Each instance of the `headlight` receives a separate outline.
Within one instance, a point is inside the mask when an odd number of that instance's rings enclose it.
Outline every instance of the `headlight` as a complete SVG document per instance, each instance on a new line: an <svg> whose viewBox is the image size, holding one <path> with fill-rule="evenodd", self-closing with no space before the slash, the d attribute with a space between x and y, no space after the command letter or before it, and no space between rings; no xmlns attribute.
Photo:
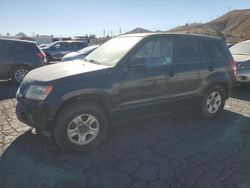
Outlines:
<svg viewBox="0 0 250 188"><path fill-rule="evenodd" d="M46 86L32 85L31 85L27 91L25 95L25 98L29 99L38 100L44 100L51 92L53 88L51 85Z"/></svg>

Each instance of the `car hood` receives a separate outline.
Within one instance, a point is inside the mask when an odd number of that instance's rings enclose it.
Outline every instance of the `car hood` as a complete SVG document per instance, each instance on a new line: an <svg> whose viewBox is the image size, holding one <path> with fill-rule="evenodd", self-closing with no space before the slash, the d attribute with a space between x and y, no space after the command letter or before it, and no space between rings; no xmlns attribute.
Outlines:
<svg viewBox="0 0 250 188"><path fill-rule="evenodd" d="M106 69L111 68L107 66L90 63L82 60L75 60L77 61L72 61L68 62L55 64L35 69L29 72L25 77L25 81L30 82L38 81L39 82L48 82L60 79L66 77L77 75L94 71Z"/></svg>
<svg viewBox="0 0 250 188"><path fill-rule="evenodd" d="M245 62L250 60L250 55L233 55L234 60L237 62Z"/></svg>

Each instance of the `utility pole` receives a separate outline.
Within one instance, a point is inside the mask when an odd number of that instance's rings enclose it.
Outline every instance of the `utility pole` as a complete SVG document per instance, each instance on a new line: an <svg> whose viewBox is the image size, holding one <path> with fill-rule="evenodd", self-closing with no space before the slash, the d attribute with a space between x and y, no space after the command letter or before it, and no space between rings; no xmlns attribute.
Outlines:
<svg viewBox="0 0 250 188"><path fill-rule="evenodd" d="M103 37L104 39L106 35L105 30L104 28L103 33Z"/></svg>
<svg viewBox="0 0 250 188"><path fill-rule="evenodd" d="M123 34L122 33L121 27L119 30L119 35Z"/></svg>

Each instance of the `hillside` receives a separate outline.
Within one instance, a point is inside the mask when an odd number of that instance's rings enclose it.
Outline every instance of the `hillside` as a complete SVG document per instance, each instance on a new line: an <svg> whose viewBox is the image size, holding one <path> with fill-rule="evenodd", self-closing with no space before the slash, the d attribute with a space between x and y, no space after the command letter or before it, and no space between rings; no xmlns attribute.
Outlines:
<svg viewBox="0 0 250 188"><path fill-rule="evenodd" d="M128 34L141 33L148 33L153 31L147 30L143 28L137 27L139 28L136 28L124 34Z"/></svg>
<svg viewBox="0 0 250 188"><path fill-rule="evenodd" d="M250 39L250 9L245 9L247 10L237 10L231 11L224 15L212 21L206 23L202 23L186 24L187 25L177 27L166 32L188 33L193 34L200 34L216 36L222 37L226 39L227 41L232 42L236 42ZM125 34L138 33L140 33L153 32L142 28L137 28ZM155 31L158 32L160 31Z"/></svg>
<svg viewBox="0 0 250 188"><path fill-rule="evenodd" d="M200 34L213 35L223 37L229 41L236 42L236 41L240 41L248 39L250 39L250 9L246 9L248 10L236 10L229 12L226 14L212 21L202 24L194 24L181 26L170 30L171 32L186 33L195 33Z"/></svg>

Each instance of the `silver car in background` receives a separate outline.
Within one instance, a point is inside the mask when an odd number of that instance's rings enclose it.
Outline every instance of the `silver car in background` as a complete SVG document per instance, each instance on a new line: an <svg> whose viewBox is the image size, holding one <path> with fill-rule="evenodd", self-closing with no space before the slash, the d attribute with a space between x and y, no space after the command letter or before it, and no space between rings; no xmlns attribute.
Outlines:
<svg viewBox="0 0 250 188"><path fill-rule="evenodd" d="M99 47L99 45L91 45L93 46L89 46L80 50L79 51L66 54L62 59L63 62L68 61L76 60L85 58L85 57Z"/></svg>
<svg viewBox="0 0 250 188"><path fill-rule="evenodd" d="M247 41L246 41L238 43L230 48L230 50L237 64L237 72L236 81L240 83L250 83L250 40L249 40Z"/></svg>

